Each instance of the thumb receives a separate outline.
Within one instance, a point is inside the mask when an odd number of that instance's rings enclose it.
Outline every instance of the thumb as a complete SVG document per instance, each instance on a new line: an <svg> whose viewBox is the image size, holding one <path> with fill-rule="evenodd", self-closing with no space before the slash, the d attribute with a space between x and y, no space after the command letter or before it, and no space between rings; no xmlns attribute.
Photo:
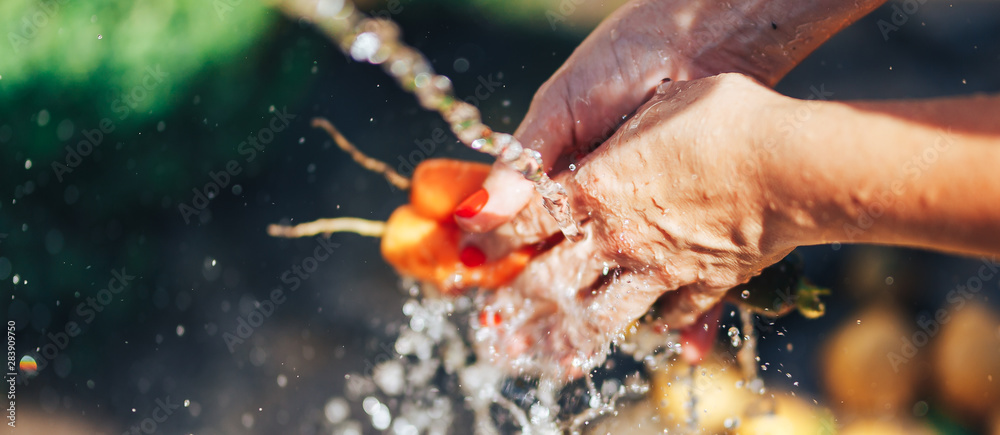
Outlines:
<svg viewBox="0 0 1000 435"><path fill-rule="evenodd" d="M503 162L496 161L490 174L484 182L483 187L460 204L455 210L455 221L465 232L483 232L490 231L509 221L522 210L535 195L534 185L518 172ZM524 121L515 134L525 148L530 148L540 152L545 172L551 172L552 166L564 150L572 147L573 131L573 120L568 111L562 94L555 95L543 86L533 102Z"/></svg>

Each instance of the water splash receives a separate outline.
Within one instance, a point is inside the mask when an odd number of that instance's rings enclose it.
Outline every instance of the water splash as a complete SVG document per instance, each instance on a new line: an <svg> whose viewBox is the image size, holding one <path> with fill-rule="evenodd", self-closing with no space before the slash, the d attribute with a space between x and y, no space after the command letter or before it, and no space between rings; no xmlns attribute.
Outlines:
<svg viewBox="0 0 1000 435"><path fill-rule="evenodd" d="M357 61L379 65L406 90L413 93L424 108L439 112L448 123L453 133L470 148L492 155L517 171L534 184L536 191L543 197L545 208L556 221L567 239L574 241L582 240L584 235L572 215L565 189L546 174L540 154L535 150L525 147L512 135L493 131L483 123L479 110L473 105L455 97L450 79L434 72L429 61L418 51L400 41L400 28L390 20L372 18L360 11L348 0L287 0L280 3L280 7L288 14L300 20L312 23L334 41L343 52Z"/></svg>
<svg viewBox="0 0 1000 435"><path fill-rule="evenodd" d="M743 345L737 353L737 361L741 369L744 378L750 386L756 384L758 379L756 366L757 352L757 338L754 326L753 319L754 314L749 310L741 307L739 310L743 333Z"/></svg>
<svg viewBox="0 0 1000 435"><path fill-rule="evenodd" d="M503 369L477 357L473 349L476 332L482 330L474 295L445 299L421 296L429 288L418 283L407 282L403 291L410 296L403 306L407 321L400 325L395 341L385 348L368 374L353 373L348 375L344 395L329 398L323 411L335 430L360 429L359 425L394 433L448 433L451 427L462 422L462 408L471 412L475 434L521 433L528 434L581 433L597 420L617 413L626 405L648 398L652 387L651 374L669 367L681 350L674 333L666 333L646 325L641 326L617 347L604 363L579 379L572 381L507 374ZM363 414L350 416L348 402L359 404Z"/></svg>

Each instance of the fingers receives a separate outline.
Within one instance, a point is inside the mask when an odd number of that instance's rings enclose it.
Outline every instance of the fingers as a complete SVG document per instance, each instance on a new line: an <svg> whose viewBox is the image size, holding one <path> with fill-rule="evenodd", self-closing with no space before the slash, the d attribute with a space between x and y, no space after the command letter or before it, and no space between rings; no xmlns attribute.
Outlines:
<svg viewBox="0 0 1000 435"><path fill-rule="evenodd" d="M492 231L484 233L467 233L461 244L466 247L475 247L485 254L487 258L494 259L501 258L511 252L525 246L538 245L549 240L560 231L556 222L544 207L538 195L533 195L531 201L511 220L502 224Z"/></svg>
<svg viewBox="0 0 1000 435"><path fill-rule="evenodd" d="M473 213L455 215L455 221L464 231L478 233L489 231L510 220L531 200L535 193L532 183L524 178L521 174L502 163L498 161L483 185L486 202ZM471 197L466 202L472 201L477 198Z"/></svg>
<svg viewBox="0 0 1000 435"><path fill-rule="evenodd" d="M561 156L576 150L584 144L583 152L595 148L614 133L621 118L617 111L606 113L601 122L589 122L591 108L585 99L552 91L562 80L553 79L554 85L547 85L541 89L533 102L525 121L516 134L523 144L539 151L549 173L553 173L551 166ZM484 190L472 195L457 208L462 211L455 214L455 221L464 231L476 233L491 231L514 218L535 196L533 185L519 173L501 162L497 162L482 186ZM659 101L668 100L679 94L686 84L668 83L658 87ZM580 106L578 112L583 113L585 123L573 117L572 106ZM605 125L605 130L594 129L593 125ZM651 92L642 94L648 96Z"/></svg>
<svg viewBox="0 0 1000 435"><path fill-rule="evenodd" d="M534 149L540 153L547 172L551 172L553 164L565 148L570 147L573 141L573 119L565 102L572 96L567 94L563 79L553 77L541 87L534 97L527 115L515 134L524 147ZM455 220L462 229L469 232L482 232L489 231L510 220L530 201L534 194L533 184L524 179L522 175L498 160L483 186L488 195L488 200L476 214L456 215Z"/></svg>
<svg viewBox="0 0 1000 435"><path fill-rule="evenodd" d="M705 356L709 354L716 338L719 322L722 310L722 304L717 302L714 307L703 313L699 319L694 323L684 328L680 332L680 339L682 346L682 357L690 364L698 364Z"/></svg>
<svg viewBox="0 0 1000 435"><path fill-rule="evenodd" d="M581 288L590 288L603 271L603 263L595 257L593 241L588 239L575 243L562 243L537 257L511 285L491 294L484 309L486 319L491 320L477 337L482 338L479 348L483 356L503 364L516 371L560 373L571 364L575 354L567 343L579 343L596 331L585 332L575 326L580 309L578 301Z"/></svg>
<svg viewBox="0 0 1000 435"><path fill-rule="evenodd" d="M516 371L570 378L582 375L602 363L611 341L623 337L630 325L646 313L663 290L662 286L645 274L626 271L616 272L615 265L601 261L596 257L593 243L589 239L576 243L564 242L539 257L510 287L494 293L486 308L487 313L498 313L503 322L494 322L486 327L482 349L491 360L501 362Z"/></svg>
<svg viewBox="0 0 1000 435"><path fill-rule="evenodd" d="M606 268L610 271L617 267L616 263L599 258L595 242L591 237L577 242L562 242L533 259L521 275L510 284L511 289L502 291L514 291L531 296L537 296L553 300L574 300L581 289L591 287Z"/></svg>
<svg viewBox="0 0 1000 435"><path fill-rule="evenodd" d="M727 289L706 288L697 284L691 284L663 294L663 301L660 315L669 329L680 329L694 324L702 314L711 308L716 304Z"/></svg>

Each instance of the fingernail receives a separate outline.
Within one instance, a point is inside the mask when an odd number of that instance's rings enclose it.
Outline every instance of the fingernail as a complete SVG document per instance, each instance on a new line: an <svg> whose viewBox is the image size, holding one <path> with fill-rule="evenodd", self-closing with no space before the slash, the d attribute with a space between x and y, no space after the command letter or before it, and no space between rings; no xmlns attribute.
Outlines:
<svg viewBox="0 0 1000 435"><path fill-rule="evenodd" d="M485 310L480 312L479 319L480 325L484 327L493 326L497 326L501 324L502 320L501 315L497 312L492 312Z"/></svg>
<svg viewBox="0 0 1000 435"><path fill-rule="evenodd" d="M481 250L474 246L467 246L460 251L459 257L461 262L467 267L477 267L486 263L486 256Z"/></svg>
<svg viewBox="0 0 1000 435"><path fill-rule="evenodd" d="M470 218L479 213L488 201L489 197L489 193L484 189L481 189L472 194L461 203L459 204L454 213L457 216L463 218Z"/></svg>

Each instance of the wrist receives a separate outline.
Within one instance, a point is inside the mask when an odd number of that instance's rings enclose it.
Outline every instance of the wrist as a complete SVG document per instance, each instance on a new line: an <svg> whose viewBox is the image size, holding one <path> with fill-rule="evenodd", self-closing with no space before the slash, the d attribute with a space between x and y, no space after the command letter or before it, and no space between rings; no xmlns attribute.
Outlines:
<svg viewBox="0 0 1000 435"><path fill-rule="evenodd" d="M826 186L832 182L822 170L823 159L815 159L816 155L829 155L824 148L830 143L818 134L817 125L824 125L818 120L825 119L832 103L814 100L798 100L772 92L763 102L755 114L756 121L760 126L754 139L763 194L762 201L765 222L770 222L776 243L781 249L836 241L834 223L841 221L843 210L836 196L822 194L829 190Z"/></svg>

